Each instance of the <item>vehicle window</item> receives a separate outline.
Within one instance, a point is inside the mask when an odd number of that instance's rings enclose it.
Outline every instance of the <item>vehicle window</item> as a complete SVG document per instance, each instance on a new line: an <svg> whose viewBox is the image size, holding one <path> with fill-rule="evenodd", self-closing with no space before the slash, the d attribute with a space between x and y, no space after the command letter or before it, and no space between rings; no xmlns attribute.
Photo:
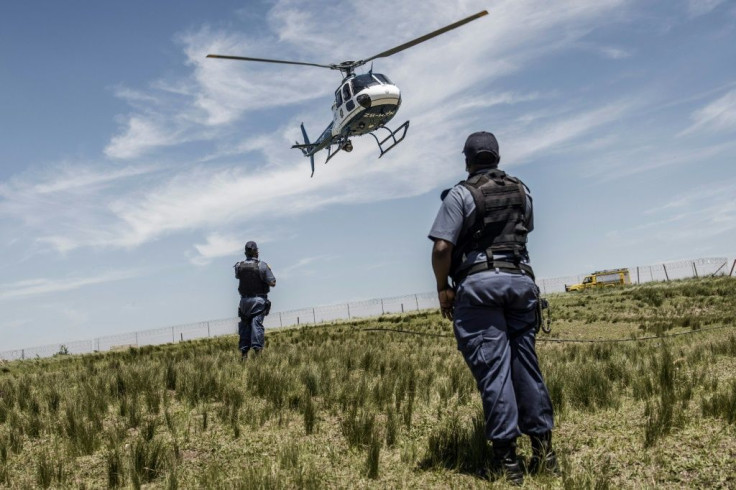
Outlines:
<svg viewBox="0 0 736 490"><path fill-rule="evenodd" d="M385 84L393 84L385 75L377 73L374 73L373 76L377 78L380 81Z"/></svg>
<svg viewBox="0 0 736 490"><path fill-rule="evenodd" d="M592 278L591 276L587 276L582 283L587 284L592 282Z"/></svg>
<svg viewBox="0 0 736 490"><path fill-rule="evenodd" d="M371 75L365 74L363 75L359 75L355 77L352 81L354 92L357 93L366 88L380 83L374 79Z"/></svg>
<svg viewBox="0 0 736 490"><path fill-rule="evenodd" d="M335 93L336 101L336 107L340 107L341 106L343 101L342 102L341 90L338 89Z"/></svg>
<svg viewBox="0 0 736 490"><path fill-rule="evenodd" d="M350 87L350 83L348 82L343 85L342 90L343 99L346 101L350 99L351 97Z"/></svg>

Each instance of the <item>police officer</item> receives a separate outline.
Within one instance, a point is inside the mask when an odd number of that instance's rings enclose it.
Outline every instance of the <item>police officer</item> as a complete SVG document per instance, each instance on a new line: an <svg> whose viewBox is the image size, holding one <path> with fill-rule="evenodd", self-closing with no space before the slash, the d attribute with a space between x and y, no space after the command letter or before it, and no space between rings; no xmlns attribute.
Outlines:
<svg viewBox="0 0 736 490"><path fill-rule="evenodd" d="M553 408L539 367L535 349L535 335L541 320L538 313L539 295L526 248L527 234L533 230L532 201L527 187L519 180L498 169L500 158L497 140L491 132L475 132L468 137L463 150L468 178L443 193L443 201L429 235L433 241L432 262L442 315L454 322L454 331L458 347L476 380L484 408L486 437L492 441L493 454L492 469L516 484L523 483L523 468L516 454L516 438L523 433L531 437L533 452L528 468L530 472L557 471L557 460L551 445L551 431L553 427ZM454 288L447 280L452 277Z"/></svg>
<svg viewBox="0 0 736 490"><path fill-rule="evenodd" d="M247 358L249 350L253 349L256 354L264 348L265 334L263 323L264 317L269 313L271 304L267 297L270 287L274 287L276 283L275 277L267 263L258 259L258 247L254 241L248 241L245 246L246 260L239 262L234 266L235 276L239 281L238 290L241 296L238 313L240 318L239 327L239 348L243 359Z"/></svg>

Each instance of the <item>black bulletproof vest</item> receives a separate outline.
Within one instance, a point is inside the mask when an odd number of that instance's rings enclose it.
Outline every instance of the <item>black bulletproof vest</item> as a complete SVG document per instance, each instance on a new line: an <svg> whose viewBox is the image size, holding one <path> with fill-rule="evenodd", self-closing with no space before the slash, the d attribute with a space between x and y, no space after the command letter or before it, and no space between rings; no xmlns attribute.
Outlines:
<svg viewBox="0 0 736 490"><path fill-rule="evenodd" d="M238 264L236 269L239 282L238 290L241 296L248 296L266 294L268 293L270 289L267 283L262 280L259 265L259 261L255 260L256 261L243 261Z"/></svg>
<svg viewBox="0 0 736 490"><path fill-rule="evenodd" d="M516 262L527 255L526 247L528 230L526 226L527 218L525 213L526 201L526 189L522 182L500 170L495 169L488 172L476 174L460 184L467 188L473 197L476 209L475 221L464 235L460 237L456 246L452 265L453 275L457 272L466 254L472 251L484 251L491 261L494 254L512 254Z"/></svg>

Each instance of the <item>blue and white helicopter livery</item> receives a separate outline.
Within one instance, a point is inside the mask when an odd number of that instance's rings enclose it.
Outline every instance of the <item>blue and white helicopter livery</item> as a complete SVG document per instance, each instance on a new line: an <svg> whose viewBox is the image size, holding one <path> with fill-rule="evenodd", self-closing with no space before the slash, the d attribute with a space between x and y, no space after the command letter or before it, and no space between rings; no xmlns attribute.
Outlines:
<svg viewBox="0 0 736 490"><path fill-rule="evenodd" d="M401 104L401 91L386 75L373 72L372 67L367 74L356 75L354 69L375 59L387 57L484 16L489 12L484 10L464 19L403 44L363 60L342 62L328 65L304 62L224 55L208 54L207 58L215 58L262 62L312 66L338 70L342 73L343 79L335 94L335 100L332 106L333 120L316 140L311 143L302 122L301 129L305 143L297 143L291 147L300 149L305 156L309 157L313 176L314 172L314 155L325 148L329 152L325 164L341 150L352 152L353 146L350 138L367 134L373 136L378 145L380 153L379 158L403 140L409 127L408 120L393 130L385 126L396 114ZM373 133L379 129L386 130L389 134L381 140Z"/></svg>

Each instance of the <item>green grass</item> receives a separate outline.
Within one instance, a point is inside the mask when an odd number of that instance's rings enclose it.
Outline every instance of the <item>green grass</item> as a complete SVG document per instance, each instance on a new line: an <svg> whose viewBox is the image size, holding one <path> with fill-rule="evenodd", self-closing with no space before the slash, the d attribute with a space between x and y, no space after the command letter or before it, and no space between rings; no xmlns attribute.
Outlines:
<svg viewBox="0 0 736 490"><path fill-rule="evenodd" d="M483 438L483 417L475 384L452 338L450 325L433 311L269 332L267 347L261 355L240 363L234 336L117 352L30 360L5 364L0 375L0 488L139 488L341 488L471 488L504 487L504 481L488 482L473 475L489 458L489 448ZM713 278L550 296L554 332L539 337L538 353L556 410L554 442L564 472L559 476L527 477L526 488L622 488L736 487L736 376L736 282L729 278ZM551 343L543 340L625 339L682 333L687 335L621 343ZM445 337L362 331L368 327L411 330ZM520 439L520 454L530 457L529 441Z"/></svg>

